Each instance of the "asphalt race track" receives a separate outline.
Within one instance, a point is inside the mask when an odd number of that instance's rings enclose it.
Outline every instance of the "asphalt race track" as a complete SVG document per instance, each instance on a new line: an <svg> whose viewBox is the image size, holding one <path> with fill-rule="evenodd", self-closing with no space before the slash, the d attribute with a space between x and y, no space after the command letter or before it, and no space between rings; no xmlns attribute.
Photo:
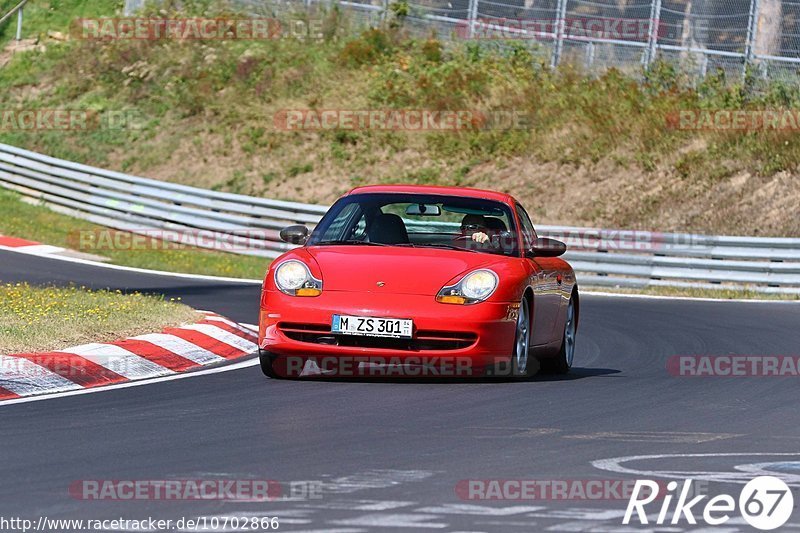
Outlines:
<svg viewBox="0 0 800 533"><path fill-rule="evenodd" d="M219 516L279 517L281 531L624 531L621 521L628 500L483 501L463 499L455 488L466 480L627 480L638 478L665 479L669 472L717 472L733 474L749 465L767 463L796 470L800 460L799 390L797 377L703 378L673 377L664 368L672 355L800 355L800 308L797 304L713 302L587 296L583 297L575 370L565 378L543 376L527 382L399 381L275 381L264 378L257 366L150 385L0 407L0 515L28 518L125 519ZM111 270L0 251L0 279L158 292L247 323L256 323L259 286L156 276ZM159 480L216 479L275 479L283 485L306 480L321 488L321 497L268 502L79 500L69 495L69 485L78 480ZM660 456L619 463L641 474L611 472L605 459L641 455ZM741 483L714 483L710 490L738 494ZM741 519L728 523L728 531L751 531ZM800 529L797 511L783 530ZM669 531L690 530L685 521ZM663 457L677 454L706 454L692 457Z"/></svg>

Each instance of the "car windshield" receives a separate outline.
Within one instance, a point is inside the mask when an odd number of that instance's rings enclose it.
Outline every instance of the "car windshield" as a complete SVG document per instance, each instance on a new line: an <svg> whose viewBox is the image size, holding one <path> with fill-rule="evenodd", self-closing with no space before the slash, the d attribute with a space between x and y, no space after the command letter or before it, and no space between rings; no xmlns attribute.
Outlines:
<svg viewBox="0 0 800 533"><path fill-rule="evenodd" d="M365 245L453 249L481 253L515 255L517 250L516 232L511 209L505 203L483 199L431 194L365 193L346 196L334 204L315 229L309 241L308 245Z"/></svg>

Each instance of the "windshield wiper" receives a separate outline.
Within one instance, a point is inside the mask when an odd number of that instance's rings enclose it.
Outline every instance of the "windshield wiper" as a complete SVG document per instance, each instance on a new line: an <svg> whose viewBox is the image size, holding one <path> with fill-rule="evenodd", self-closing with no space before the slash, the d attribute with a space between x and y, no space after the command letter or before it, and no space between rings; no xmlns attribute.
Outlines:
<svg viewBox="0 0 800 533"><path fill-rule="evenodd" d="M418 243L414 244L401 244L397 246L420 247L431 247L442 248L460 251L466 251L470 252L479 253L480 251L449 244L441 243Z"/></svg>
<svg viewBox="0 0 800 533"><path fill-rule="evenodd" d="M316 245L354 245L377 246L390 246L382 243L370 242L366 241L346 240L325 240L313 244Z"/></svg>

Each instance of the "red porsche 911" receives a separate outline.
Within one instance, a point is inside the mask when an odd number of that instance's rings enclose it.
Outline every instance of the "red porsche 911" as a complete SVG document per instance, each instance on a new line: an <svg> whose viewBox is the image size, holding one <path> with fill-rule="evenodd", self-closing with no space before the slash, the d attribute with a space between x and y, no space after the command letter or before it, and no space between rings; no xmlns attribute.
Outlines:
<svg viewBox="0 0 800 533"><path fill-rule="evenodd" d="M567 247L559 241L538 237L528 213L510 194L454 187L404 186L369 186L356 188L338 200L311 233L305 226L291 226L281 231L283 241L300 245L273 261L264 281L260 306L259 341L261 369L269 377L404 375L409 376L532 376L542 369L564 374L572 367L579 312L579 297L574 271L561 257ZM374 371L387 368L405 370L396 374Z"/></svg>

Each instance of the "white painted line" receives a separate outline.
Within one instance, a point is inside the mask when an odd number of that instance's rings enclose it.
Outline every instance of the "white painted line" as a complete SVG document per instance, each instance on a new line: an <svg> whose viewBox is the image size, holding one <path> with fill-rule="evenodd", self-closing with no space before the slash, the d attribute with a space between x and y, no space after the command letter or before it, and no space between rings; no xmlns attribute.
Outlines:
<svg viewBox="0 0 800 533"><path fill-rule="evenodd" d="M217 313L212 311L200 310L195 310L199 313L211 316L205 316L209 320L217 320L222 321L237 327L240 326L253 331L248 331L248 333L257 332L259 331L259 326L256 324L242 323L238 323L228 319L222 316Z"/></svg>
<svg viewBox="0 0 800 533"><path fill-rule="evenodd" d="M509 516L539 511L546 509L546 507L540 506L513 505L501 507L485 505L465 504L453 503L436 506L424 507L415 509L415 512L433 514L477 515L482 516Z"/></svg>
<svg viewBox="0 0 800 533"><path fill-rule="evenodd" d="M668 470L637 469L626 467L622 463L678 458L712 458L735 457L799 457L800 453L792 452L723 452L719 453L682 453L627 456L596 460L591 462L592 466L599 469L616 473L636 476L642 478L697 479L720 482L745 484L753 478L751 473L739 471L679 471L673 467ZM783 473L772 474L781 478L792 486L800 486L800 476Z"/></svg>
<svg viewBox="0 0 800 533"><path fill-rule="evenodd" d="M61 247L54 246L42 244L38 244L36 245L32 245L20 247L16 247L15 250L23 253L35 255L46 255L58 253L66 251L66 249Z"/></svg>
<svg viewBox="0 0 800 533"><path fill-rule="evenodd" d="M564 435L563 438L567 439L586 440L606 440L620 442L651 442L681 444L699 444L709 442L734 438L744 436L740 434L716 433L682 432L662 432L640 431L605 431L593 433L583 434Z"/></svg>
<svg viewBox="0 0 800 533"><path fill-rule="evenodd" d="M38 396L6 400L0 402L0 407L4 407L9 405L56 399L87 394L91 394L147 385L214 374L243 369L248 367L257 366L259 362L258 358L252 358L240 362L218 367L196 371L171 375L149 379L133 381L86 389L80 388L73 390Z"/></svg>
<svg viewBox="0 0 800 533"><path fill-rule="evenodd" d="M192 324L194 325L183 326L178 329L197 331L240 350L250 353L255 351L258 347L256 344L230 332L210 324Z"/></svg>
<svg viewBox="0 0 800 533"><path fill-rule="evenodd" d="M372 500L371 500L349 500L316 501L305 505L316 509L358 511L384 511L397 509L403 507L408 507L414 505L418 505L418 503L413 501Z"/></svg>
<svg viewBox="0 0 800 533"><path fill-rule="evenodd" d="M82 389L81 386L51 371L24 358L0 355L0 386L14 393L22 396L36 394L40 394L51 391L65 391Z"/></svg>
<svg viewBox="0 0 800 533"><path fill-rule="evenodd" d="M161 333L153 333L133 337L130 339L149 342L155 345L201 365L206 365L226 361L226 359L197 345L191 343L174 335Z"/></svg>
<svg viewBox="0 0 800 533"><path fill-rule="evenodd" d="M625 511L620 509L579 508L570 508L566 509L548 509L542 512L536 512L525 515L532 518L565 519L587 521L597 521L620 520L625 516ZM636 529L636 531L642 533L647 530ZM694 533L698 533L695 529ZM583 532L583 529L578 530Z"/></svg>
<svg viewBox="0 0 800 533"><path fill-rule="evenodd" d="M391 487L401 484L422 481L434 475L433 471L417 470L374 469L337 478L323 484L323 493L338 494L349 494L364 490L372 490Z"/></svg>
<svg viewBox="0 0 800 533"><path fill-rule="evenodd" d="M206 316L206 320L210 321L219 322L226 324L239 330L249 335L253 334L252 328L245 327L244 325L235 322L220 316Z"/></svg>
<svg viewBox="0 0 800 533"><path fill-rule="evenodd" d="M110 344L91 343L61 350L60 352L78 355L128 379L160 376L173 373L173 371L118 346Z"/></svg>

